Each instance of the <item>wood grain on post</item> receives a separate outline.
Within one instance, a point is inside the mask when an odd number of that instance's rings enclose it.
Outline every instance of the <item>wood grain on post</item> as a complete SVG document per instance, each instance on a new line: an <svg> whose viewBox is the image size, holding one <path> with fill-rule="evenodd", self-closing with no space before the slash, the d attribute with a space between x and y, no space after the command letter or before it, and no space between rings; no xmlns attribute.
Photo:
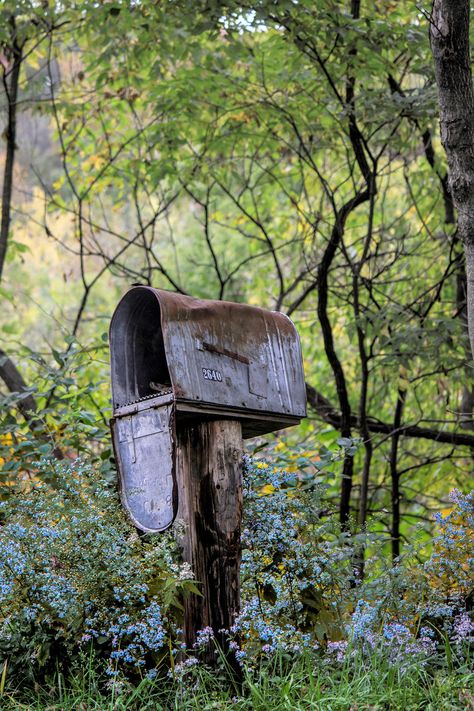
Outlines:
<svg viewBox="0 0 474 711"><path fill-rule="evenodd" d="M182 520L186 527L182 543L184 560L190 563L203 597L192 594L185 601L184 637L187 647L192 648L198 630L208 627L213 629L216 641L226 655L231 666L238 672L234 657L229 652L226 636L220 630L231 628L239 611L240 597L239 573L241 557L240 539L242 508L242 460L243 448L241 423L233 420L227 421L220 420L199 423L182 427L177 431L177 472L179 499L178 519ZM210 644L205 654L205 660L210 663L216 662L216 645Z"/></svg>

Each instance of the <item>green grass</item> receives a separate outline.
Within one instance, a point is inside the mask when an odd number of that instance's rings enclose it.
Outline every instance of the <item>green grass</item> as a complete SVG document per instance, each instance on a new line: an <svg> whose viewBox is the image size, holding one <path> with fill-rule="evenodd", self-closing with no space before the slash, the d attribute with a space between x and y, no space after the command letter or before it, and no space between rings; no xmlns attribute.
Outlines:
<svg viewBox="0 0 474 711"><path fill-rule="evenodd" d="M81 674L71 678L67 684L61 674L57 675L52 685L28 693L19 689L13 692L5 690L0 695L0 708L4 711L100 711L203 711L214 709L229 709L255 711L296 711L300 710L337 711L395 710L406 711L474 711L474 673L467 671L448 674L445 670L431 673L416 665L402 674L398 668L374 662L369 668L362 666L358 669L353 665L338 669L317 665L308 657L289 663L280 657L252 675L245 676L241 695L237 695L221 672L213 672L197 668L185 681L157 680L152 682L145 680L137 686L125 685L119 695L104 688L104 681L92 667Z"/></svg>

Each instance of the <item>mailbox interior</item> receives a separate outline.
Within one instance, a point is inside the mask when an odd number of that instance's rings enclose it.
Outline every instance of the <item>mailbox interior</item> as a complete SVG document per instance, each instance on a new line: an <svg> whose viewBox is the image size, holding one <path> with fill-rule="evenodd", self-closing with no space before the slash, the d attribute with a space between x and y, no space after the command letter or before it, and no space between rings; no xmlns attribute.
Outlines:
<svg viewBox="0 0 474 711"><path fill-rule="evenodd" d="M110 332L113 400L114 410L145 400L165 395L172 392L170 376L165 351L161 326L161 309L157 296L149 289L134 289L127 293L120 302L113 316Z"/></svg>

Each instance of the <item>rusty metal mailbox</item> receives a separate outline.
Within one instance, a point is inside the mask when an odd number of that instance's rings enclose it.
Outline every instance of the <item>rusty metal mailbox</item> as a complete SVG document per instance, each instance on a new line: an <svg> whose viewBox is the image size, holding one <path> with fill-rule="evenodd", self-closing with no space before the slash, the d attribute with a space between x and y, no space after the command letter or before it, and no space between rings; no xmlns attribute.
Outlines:
<svg viewBox="0 0 474 711"><path fill-rule="evenodd" d="M241 421L243 437L248 438L297 424L306 414L306 397L299 337L293 324L284 314L246 305L221 301L201 300L145 286L137 286L129 290L120 301L113 315L110 331L111 369L113 406L112 433L120 480L123 504L137 527L146 532L164 531L172 522L177 512L177 497L175 479L175 430L185 423L207 419L232 419Z"/></svg>

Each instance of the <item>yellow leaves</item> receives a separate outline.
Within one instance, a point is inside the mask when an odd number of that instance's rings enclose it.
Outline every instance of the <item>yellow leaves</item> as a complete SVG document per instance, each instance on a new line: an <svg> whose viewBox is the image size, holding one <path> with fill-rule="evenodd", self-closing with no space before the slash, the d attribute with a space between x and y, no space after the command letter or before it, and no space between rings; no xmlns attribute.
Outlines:
<svg viewBox="0 0 474 711"><path fill-rule="evenodd" d="M242 112L234 113L227 117L227 120L232 120L238 122L249 123L252 121L252 117L245 113L246 112L240 111Z"/></svg>
<svg viewBox="0 0 474 711"><path fill-rule="evenodd" d="M408 372L406 367L400 364L399 368L398 389L403 392L405 392L408 390L409 386Z"/></svg>
<svg viewBox="0 0 474 711"><path fill-rule="evenodd" d="M266 484L265 486L261 488L259 493L261 497L262 496L270 495L276 491L275 487L271 484Z"/></svg>
<svg viewBox="0 0 474 711"><path fill-rule="evenodd" d="M13 437L11 433L6 433L0 436L0 444L3 448L7 448L9 453L12 454L14 453L13 442ZM0 457L0 467L3 467L6 461L5 457Z"/></svg>
<svg viewBox="0 0 474 711"><path fill-rule="evenodd" d="M53 186L52 186L55 191L59 191L61 189L65 182L65 178L62 174L58 179L53 182Z"/></svg>
<svg viewBox="0 0 474 711"><path fill-rule="evenodd" d="M83 161L82 165L82 169L86 171L92 169L98 170L106 163L106 159L102 155L98 154L93 154Z"/></svg>
<svg viewBox="0 0 474 711"><path fill-rule="evenodd" d="M363 278L370 279L371 277L371 271L369 263L366 261L363 265L360 271L360 276Z"/></svg>
<svg viewBox="0 0 474 711"><path fill-rule="evenodd" d="M246 124L250 123L255 120L255 115L242 110L240 111L236 111L232 113L224 113L218 118L217 124L223 127L229 122L241 123Z"/></svg>

